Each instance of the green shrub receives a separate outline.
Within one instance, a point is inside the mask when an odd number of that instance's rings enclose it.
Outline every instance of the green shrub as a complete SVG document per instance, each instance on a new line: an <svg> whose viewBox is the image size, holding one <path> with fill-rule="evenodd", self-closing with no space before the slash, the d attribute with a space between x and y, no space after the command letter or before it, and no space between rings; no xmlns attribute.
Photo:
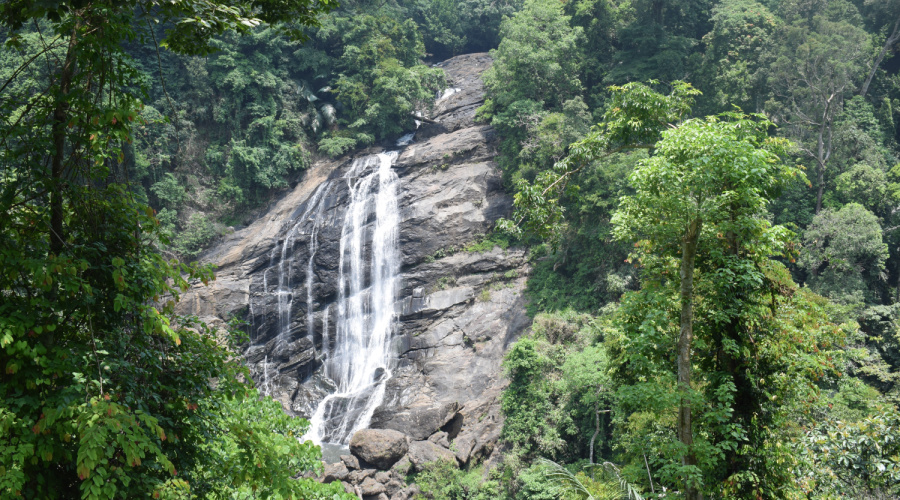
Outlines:
<svg viewBox="0 0 900 500"><path fill-rule="evenodd" d="M426 497L436 500L500 500L505 497L496 473L489 473L486 479L483 466L475 467L467 471L459 469L456 463L443 460L427 464L422 472L418 473L412 478L419 486Z"/></svg>
<svg viewBox="0 0 900 500"><path fill-rule="evenodd" d="M189 258L197 257L205 247L209 243L217 236L217 232L212 221L206 215L200 214L193 214L190 218L185 228L175 236L173 243L173 249L182 256Z"/></svg>

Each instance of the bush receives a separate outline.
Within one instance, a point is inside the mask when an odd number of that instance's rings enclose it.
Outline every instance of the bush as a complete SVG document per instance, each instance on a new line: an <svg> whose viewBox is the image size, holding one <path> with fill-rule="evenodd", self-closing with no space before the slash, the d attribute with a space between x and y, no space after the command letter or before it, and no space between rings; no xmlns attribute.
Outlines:
<svg viewBox="0 0 900 500"><path fill-rule="evenodd" d="M217 236L217 232L212 221L206 215L200 214L193 214L190 218L186 226L175 238L173 244L173 249L179 254L187 258L194 258L198 256L206 245L212 241Z"/></svg>
<svg viewBox="0 0 900 500"><path fill-rule="evenodd" d="M326 137L319 141L319 151L331 157L336 157L342 155L356 146L357 142L355 138L336 136L338 137Z"/></svg>
<svg viewBox="0 0 900 500"><path fill-rule="evenodd" d="M501 500L504 496L495 472L490 473L489 478L485 478L483 465L466 471L459 469L455 462L443 461L438 461L426 465L423 471L416 475L414 479L426 496L435 500Z"/></svg>

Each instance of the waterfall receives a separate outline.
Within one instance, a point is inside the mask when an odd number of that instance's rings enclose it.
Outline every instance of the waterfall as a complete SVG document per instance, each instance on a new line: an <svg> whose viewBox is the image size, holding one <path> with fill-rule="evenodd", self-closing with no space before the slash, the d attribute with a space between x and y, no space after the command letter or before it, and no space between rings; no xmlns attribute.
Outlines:
<svg viewBox="0 0 900 500"><path fill-rule="evenodd" d="M307 335L310 339L314 339L314 296L313 291L314 261L318 247L318 236L319 224L325 203L318 203L315 219L313 221L309 243L309 257L306 270L307 326ZM327 186L324 190L330 189L330 185L327 181L317 190L316 195L323 190L323 186ZM327 325L324 329L323 340L323 344L327 344ZM318 201L317 197L314 201ZM327 316L327 308L325 312Z"/></svg>
<svg viewBox="0 0 900 500"><path fill-rule="evenodd" d="M320 403L312 418L308 437L319 443L347 443L354 431L367 426L375 409L381 404L385 389L385 383L391 376L390 344L395 316L394 305L398 284L400 255L398 242L399 214L397 199L399 180L390 167L398 153L392 152L355 159L347 177L350 199L341 232L335 345L333 351L328 351L328 339L323 337L323 346L329 355L325 362L325 375L335 383L337 390ZM367 243L372 246L368 259L365 250Z"/></svg>
<svg viewBox="0 0 900 500"><path fill-rule="evenodd" d="M299 229L306 223L309 216L315 208L319 206L319 200L326 184L322 184L316 190L308 201L303 213L295 219L292 227L285 235L281 250L278 272L278 286L276 293L279 323L278 343L283 343L289 337L291 318L291 309L293 298L292 288L290 278L293 272L294 257L293 252L293 241L299 233Z"/></svg>

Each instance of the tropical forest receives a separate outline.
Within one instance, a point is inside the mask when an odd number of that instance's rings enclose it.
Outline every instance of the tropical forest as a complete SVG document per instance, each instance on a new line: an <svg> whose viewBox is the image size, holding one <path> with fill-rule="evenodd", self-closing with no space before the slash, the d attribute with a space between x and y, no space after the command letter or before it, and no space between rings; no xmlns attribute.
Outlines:
<svg viewBox="0 0 900 500"><path fill-rule="evenodd" d="M612 500L675 499L900 499L900 0L20 0L0 0L0 499Z"/></svg>

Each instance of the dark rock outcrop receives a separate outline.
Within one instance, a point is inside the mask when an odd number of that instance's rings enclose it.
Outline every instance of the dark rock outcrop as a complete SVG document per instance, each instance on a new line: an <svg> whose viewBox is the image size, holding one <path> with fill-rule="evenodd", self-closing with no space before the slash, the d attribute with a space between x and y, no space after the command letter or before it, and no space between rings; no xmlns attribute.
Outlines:
<svg viewBox="0 0 900 500"><path fill-rule="evenodd" d="M412 407L398 411L383 407L379 408L373 416L370 424L370 428L381 429L393 429L409 435L412 440L422 440L427 438L435 432L439 430L456 416L460 405L456 402L452 403L442 404L431 406Z"/></svg>
<svg viewBox="0 0 900 500"><path fill-rule="evenodd" d="M322 482L327 483L335 481L344 481L349 475L349 471L345 464L339 462L335 464L326 464L324 467L322 477Z"/></svg>

